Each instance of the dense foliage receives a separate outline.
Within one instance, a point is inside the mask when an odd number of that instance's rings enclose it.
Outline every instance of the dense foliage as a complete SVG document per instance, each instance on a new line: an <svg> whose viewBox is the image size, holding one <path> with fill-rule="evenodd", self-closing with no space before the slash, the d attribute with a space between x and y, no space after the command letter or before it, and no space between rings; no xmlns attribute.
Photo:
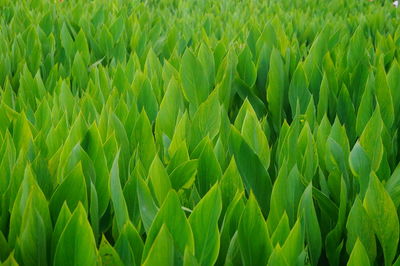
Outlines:
<svg viewBox="0 0 400 266"><path fill-rule="evenodd" d="M28 0L24 1L0 0L0 261L7 265L305 265L339 265L398 264L400 185L399 148L400 98L400 12L389 3L348 0L219 1L205 0L197 1L171 0L149 1L122 0L70 1Z"/></svg>

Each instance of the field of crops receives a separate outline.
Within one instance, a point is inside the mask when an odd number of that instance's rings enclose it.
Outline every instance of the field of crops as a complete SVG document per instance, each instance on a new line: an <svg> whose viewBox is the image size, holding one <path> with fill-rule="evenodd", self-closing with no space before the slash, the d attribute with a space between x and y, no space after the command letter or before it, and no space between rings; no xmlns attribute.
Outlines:
<svg viewBox="0 0 400 266"><path fill-rule="evenodd" d="M399 265L400 145L400 11L389 2L354 0L250 0L246 1L178 0L143 1L131 0L0 0L0 265L205 265Z"/></svg>

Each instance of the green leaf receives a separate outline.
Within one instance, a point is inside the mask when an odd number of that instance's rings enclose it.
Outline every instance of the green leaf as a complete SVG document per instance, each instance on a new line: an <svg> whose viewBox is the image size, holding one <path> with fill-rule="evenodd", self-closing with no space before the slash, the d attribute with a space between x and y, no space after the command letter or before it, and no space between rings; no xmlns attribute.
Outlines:
<svg viewBox="0 0 400 266"><path fill-rule="evenodd" d="M243 138L235 127L231 126L230 145L233 152L236 163L243 180L246 189L249 193L252 190L260 205L261 209L264 214L268 213L269 205L269 199L271 194L272 188L271 180L268 173L262 164L259 158L244 140Z"/></svg>
<svg viewBox="0 0 400 266"><path fill-rule="evenodd" d="M74 54L74 44L73 40L65 23L63 23L60 33L60 37L62 46L64 49L68 57L72 60L72 58Z"/></svg>
<svg viewBox="0 0 400 266"><path fill-rule="evenodd" d="M168 175L164 167L164 166L158 156L159 155L156 155L150 167L148 177L150 188L153 192L157 201L159 206L162 205L162 204L168 193L171 188L171 183Z"/></svg>
<svg viewBox="0 0 400 266"><path fill-rule="evenodd" d="M339 212L337 217L337 221L335 227L327 234L325 242L325 246L326 254L331 265L338 265L340 260L340 256L343 246L342 234L345 226L347 209L347 189L343 178L340 178L340 193L339 198L340 196L339 202L340 200Z"/></svg>
<svg viewBox="0 0 400 266"><path fill-rule="evenodd" d="M360 194L363 199L369 183L369 177L371 170L371 163L369 158L365 151L361 146L359 142L357 142L354 146L350 154L349 158L349 162L350 168L354 176L357 177L359 183L360 189Z"/></svg>
<svg viewBox="0 0 400 266"><path fill-rule="evenodd" d="M324 116L328 114L329 101L330 93L329 82L326 74L324 74L320 87L319 95L319 99L317 109L317 118L319 122L323 119Z"/></svg>
<svg viewBox="0 0 400 266"><path fill-rule="evenodd" d="M110 180L111 202L112 200L118 231L120 232L125 224L129 221L129 215L127 207L123 193L120 181L119 168L118 164L119 156L119 151L114 160L110 174Z"/></svg>
<svg viewBox="0 0 400 266"><path fill-rule="evenodd" d="M290 232L290 228L288 216L287 216L286 212L284 212L280 220L273 233L271 237L271 241L273 246L276 247L277 245L282 246L285 242Z"/></svg>
<svg viewBox="0 0 400 266"><path fill-rule="evenodd" d="M11 249L8 243L6 238L0 230L0 261L5 261L11 252Z"/></svg>
<svg viewBox="0 0 400 266"><path fill-rule="evenodd" d="M14 253L12 252L9 257L8 257L6 261L4 261L2 265L5 266L17 266L19 265L15 259L14 257Z"/></svg>
<svg viewBox="0 0 400 266"><path fill-rule="evenodd" d="M180 70L181 77L184 96L189 102L195 106L199 106L202 102L206 100L208 96L210 88L209 87L209 81L202 64L193 54L190 49L186 49L182 59Z"/></svg>
<svg viewBox="0 0 400 266"><path fill-rule="evenodd" d="M278 132L283 120L283 108L285 93L285 72L281 56L277 49L273 48L271 55L270 62L270 70L268 76L269 84L267 90L267 100L273 123L275 131Z"/></svg>
<svg viewBox="0 0 400 266"><path fill-rule="evenodd" d="M297 164L300 168L301 174L303 175L306 182L307 183L311 182L317 171L318 166L319 162L318 155L317 146L314 141L312 132L311 131L310 124L306 121L302 129L298 138L296 146L297 152Z"/></svg>
<svg viewBox="0 0 400 266"><path fill-rule="evenodd" d="M198 159L198 166L197 170L196 183L200 196L205 195L209 190L222 176L222 172L218 161L213 150L212 144L209 138L207 137L201 142L200 142L192 154L192 158Z"/></svg>
<svg viewBox="0 0 400 266"><path fill-rule="evenodd" d="M164 224L170 233L175 245L175 257L174 264L183 259L184 251L187 246L192 254L194 253L194 244L193 233L182 209L178 196L175 191L171 190L157 214L148 232L146 241L143 252L142 262L145 262L151 251L154 242L161 229L162 225Z"/></svg>
<svg viewBox="0 0 400 266"><path fill-rule="evenodd" d="M222 208L222 204L221 193L218 185L214 185L200 201L196 206L190 216L189 220L193 233L195 244L195 256L200 265L214 265L218 256L220 240L218 226L218 221Z"/></svg>
<svg viewBox="0 0 400 266"><path fill-rule="evenodd" d="M324 158L326 154L327 142L327 140L331 131L331 125L326 114L324 116L321 121L316 135L316 140L318 155L319 158ZM322 169L326 169L326 167L325 160L321 159L319 162L320 166Z"/></svg>
<svg viewBox="0 0 400 266"><path fill-rule="evenodd" d="M225 265L233 266L234 265L239 265L243 264L240 252L240 248L238 238L238 233L236 232L233 236L228 249L225 261Z"/></svg>
<svg viewBox="0 0 400 266"><path fill-rule="evenodd" d="M66 177L63 182L59 185L53 194L51 198L49 207L51 212L52 218L55 221L64 202L65 201L70 209L75 209L79 202L81 202L83 207L87 210L88 203L88 199L86 187L86 184L82 170L81 163L78 163L70 173ZM71 188L76 188L72 190Z"/></svg>
<svg viewBox="0 0 400 266"><path fill-rule="evenodd" d="M196 159L194 160L189 160L184 162L180 164L174 169L170 175L170 179L171 183L173 189L178 190L179 190L183 188L188 188L192 185L195 180L195 176L197 172L198 164L198 160Z"/></svg>
<svg viewBox="0 0 400 266"><path fill-rule="evenodd" d="M335 119L335 123L333 125L329 136L327 140L326 147L325 162L329 171L340 171L343 173L345 181L348 182L348 157L350 152L349 141L347 137L346 130L344 126L340 124L339 119Z"/></svg>
<svg viewBox="0 0 400 266"><path fill-rule="evenodd" d="M183 261L183 265L186 266L198 266L200 265L197 260L195 256L194 258L194 254L193 256L188 249L185 249L185 251Z"/></svg>
<svg viewBox="0 0 400 266"><path fill-rule="evenodd" d="M41 191L39 192L34 186L28 200L24 215L23 216L21 227L21 233L17 241L18 245L21 250L22 260L25 265L48 265L47 254L49 251L51 231L52 232L50 216L44 196Z"/></svg>
<svg viewBox="0 0 400 266"><path fill-rule="evenodd" d="M394 121L394 112L393 101L385 72L383 60L383 55L379 59L379 63L376 76L376 84L375 86L376 90L375 92L377 101L381 109L382 115L382 119L389 130L392 126Z"/></svg>
<svg viewBox="0 0 400 266"><path fill-rule="evenodd" d="M325 55L327 54L329 41L328 41L332 33L332 25L328 24L325 24L322 29L315 38L311 46L304 63L304 68L310 83L310 90L314 97L318 96L318 91L320 83L322 78L321 71L321 65L323 61ZM318 97L314 100L318 101Z"/></svg>
<svg viewBox="0 0 400 266"><path fill-rule="evenodd" d="M87 193L90 193L90 184L96 180L96 175L93 163L89 156L88 155L79 144L78 144L73 147L71 152L65 163L65 166L63 172L65 174L72 172L77 165L77 164L81 164L81 165L83 176L85 180L87 191Z"/></svg>
<svg viewBox="0 0 400 266"><path fill-rule="evenodd" d="M123 33L124 33L125 24L124 17L122 14L115 19L113 23L110 27L110 32L112 35L115 42L117 42L120 38L122 34Z"/></svg>
<svg viewBox="0 0 400 266"><path fill-rule="evenodd" d="M267 265L287 266L289 265L285 258L285 254L283 253L282 249L279 245L277 246L276 246L273 252L270 257Z"/></svg>
<svg viewBox="0 0 400 266"><path fill-rule="evenodd" d="M35 74L37 73L42 62L42 47L37 31L38 33L38 28L34 27L30 27L32 28L29 30L26 42L29 43L30 50L28 55L26 59L27 59L28 66L31 73Z"/></svg>
<svg viewBox="0 0 400 266"><path fill-rule="evenodd" d="M158 265L175 265L174 260L174 242L173 238L169 232L167 227L164 223L160 228L159 232L154 240L153 244L146 259L143 264L147 266Z"/></svg>
<svg viewBox="0 0 400 266"><path fill-rule="evenodd" d="M360 26L358 26L353 35L352 37L351 35L347 56L347 63L350 67L354 68L356 65L360 64L360 59L364 57L365 57L365 51L364 47L366 46L366 42L365 37L363 32L363 28L360 24Z"/></svg>
<svg viewBox="0 0 400 266"><path fill-rule="evenodd" d="M153 221L156 216L158 210L148 187L144 180L140 177L136 177L137 183L137 194L139 207L142 221L146 232L149 232L151 226Z"/></svg>
<svg viewBox="0 0 400 266"><path fill-rule="evenodd" d="M74 60L72 66L72 77L76 80L79 87L79 88L83 89L87 86L88 80L87 66L86 65L79 51L75 54Z"/></svg>
<svg viewBox="0 0 400 266"><path fill-rule="evenodd" d="M86 36L83 30L81 28L75 39L75 47L77 51L79 51L86 65L88 65L90 62L90 53L88 45ZM87 70L86 68L85 71Z"/></svg>
<svg viewBox="0 0 400 266"><path fill-rule="evenodd" d="M162 101L161 102L158 114L156 120L156 128L158 128L164 133L165 133L171 140L175 131L175 127L178 119L178 111L183 110L183 99L180 88L177 81L173 77L168 85Z"/></svg>
<svg viewBox="0 0 400 266"><path fill-rule="evenodd" d="M56 249L54 261L54 265L97 265L97 251L95 241L92 230L86 216L85 210L81 203L79 203L72 215L69 221L61 235Z"/></svg>
<svg viewBox="0 0 400 266"><path fill-rule="evenodd" d="M56 222L54 228L51 241L51 261L53 261L53 260L58 242L63 231L71 217L71 213L66 203L67 202L64 202L60 211Z"/></svg>
<svg viewBox="0 0 400 266"><path fill-rule="evenodd" d="M303 114L306 110L311 97L311 94L308 89L308 82L307 77L304 71L303 64L299 63L294 73L290 84L288 93L289 97L289 100L292 112L293 117L296 112L297 103L301 104L300 105L300 113Z"/></svg>
<svg viewBox="0 0 400 266"><path fill-rule="evenodd" d="M101 50L102 56L106 56L109 58L111 58L112 50L114 46L114 41L112 36L107 25L106 24L102 24L102 25L100 28L97 32L98 33L96 37L99 46Z"/></svg>
<svg viewBox="0 0 400 266"><path fill-rule="evenodd" d="M145 112L142 111L135 125L131 138L131 145L135 145L132 149L138 148L139 157L144 166L147 172L156 154L156 148L152 132L152 128L149 120Z"/></svg>
<svg viewBox="0 0 400 266"><path fill-rule="evenodd" d="M214 86L215 78L215 66L214 57L211 50L209 48L204 42L200 46L198 54L199 60L203 66L205 72L208 78L209 84L209 88L211 88Z"/></svg>
<svg viewBox="0 0 400 266"><path fill-rule="evenodd" d="M187 112L185 112L177 123L173 137L170 144L168 148L168 154L171 156L175 156L175 154L178 150L182 148L183 144L185 147L188 143L186 138L189 133L191 123ZM186 149L187 151L187 146Z"/></svg>
<svg viewBox="0 0 400 266"><path fill-rule="evenodd" d="M394 204L395 204L396 210L400 204L400 166L399 164L393 172L391 176L387 181L385 188L392 199Z"/></svg>
<svg viewBox="0 0 400 266"><path fill-rule="evenodd" d="M93 124L89 129L83 141L82 140L82 145L87 153L88 156L92 159L94 168L96 173L96 180L94 181L96 189L97 194L101 195L98 199L98 210L100 218L104 214L108 206L110 199L110 194L109 179L110 177L106 159L105 152L102 146L103 145L99 130L96 124Z"/></svg>
<svg viewBox="0 0 400 266"><path fill-rule="evenodd" d="M124 70L121 66L122 65L118 65L115 72L112 83L113 87L116 87L120 93L121 93L128 89L130 86L127 76Z"/></svg>
<svg viewBox="0 0 400 266"><path fill-rule="evenodd" d="M219 183L219 185L221 192L223 206L221 215L224 216L226 210L238 193L244 192L244 188L241 177L236 165L234 158L232 158Z"/></svg>
<svg viewBox="0 0 400 266"><path fill-rule="evenodd" d="M364 199L364 206L368 215L371 219L373 229L382 247L385 260L385 265L391 265L396 255L399 238L399 221L396 209L392 200L382 184L373 172L370 177L370 183Z"/></svg>
<svg viewBox="0 0 400 266"><path fill-rule="evenodd" d="M400 101L400 94L399 90L400 78L400 67L398 63L398 61L394 60L390 69L387 75L387 80L391 93L395 114L394 112L395 117L396 118L400 111L399 107ZM397 122L399 118L395 119L395 122Z"/></svg>
<svg viewBox="0 0 400 266"><path fill-rule="evenodd" d="M244 265L266 265L269 257L272 252L272 246L269 235L267 227L261 211L253 194L251 193L248 201L242 215L238 228L238 238L242 260Z"/></svg>
<svg viewBox="0 0 400 266"><path fill-rule="evenodd" d="M117 242L115 244L115 248L120 257L123 262L124 265L136 265L135 258L135 256L129 242L129 240L125 235L123 236L120 235L118 238Z"/></svg>
<svg viewBox="0 0 400 266"><path fill-rule="evenodd" d="M100 218L98 212L98 195L94 185L91 182L90 198L89 211L90 221L93 231L96 241L99 239L99 222Z"/></svg>
<svg viewBox="0 0 400 266"><path fill-rule="evenodd" d="M122 230L116 243L115 242L115 247L121 258L126 265L128 261L131 264L140 265L144 245L141 237L131 222L127 222ZM129 261L125 258L130 255L128 255L128 251L132 253L133 257L133 261Z"/></svg>
<svg viewBox="0 0 400 266"><path fill-rule="evenodd" d="M103 234L99 249L99 255L101 262L102 265L113 265L120 266L124 265L121 259L118 254L115 250L110 244L107 240Z"/></svg>
<svg viewBox="0 0 400 266"><path fill-rule="evenodd" d="M361 242L363 246L366 250L370 261L375 261L376 253L376 244L374 232L371 228L373 228L370 218L365 210L359 197L357 196L349 213L346 226L347 230L347 236L346 249L348 254L351 255L352 250L354 249L357 242Z"/></svg>
<svg viewBox="0 0 400 266"><path fill-rule="evenodd" d="M139 113L140 112L144 109L150 121L150 123L153 123L156 119L158 111L158 103L151 84L149 80L146 78L143 83L140 89L137 101L138 109Z"/></svg>
<svg viewBox="0 0 400 266"><path fill-rule="evenodd" d="M127 206L129 214L130 220L135 224L140 221L141 215L139 205L137 189L138 184L137 183L137 177L138 175L141 179L144 174L139 173L141 172L139 164L133 171L127 181L123 189L124 196Z"/></svg>
<svg viewBox="0 0 400 266"><path fill-rule="evenodd" d="M305 188L302 182L302 178L296 165L288 172L286 160L281 167L276 180L273 187L271 195L271 203L270 210L267 222L269 228L272 233L278 225L283 214L286 213L289 219L290 224L293 225L297 219L298 204Z"/></svg>
<svg viewBox="0 0 400 266"><path fill-rule="evenodd" d="M346 86L344 85L343 85L338 97L338 101L337 104L340 108L337 108L337 115L340 120L346 127L346 128L348 135L350 141L353 141L355 138L355 129L354 125L356 124L356 116L355 109L350 97L349 92Z"/></svg>
<svg viewBox="0 0 400 266"><path fill-rule="evenodd" d="M300 217L301 223L304 229L306 242L308 245L309 256L313 265L317 265L321 254L322 245L322 241L320 229L317 216L314 205L312 195L312 184L310 183L305 190L301 198L299 203L298 216Z"/></svg>
<svg viewBox="0 0 400 266"><path fill-rule="evenodd" d="M87 125L84 117L81 111L74 121L68 134L68 136L63 146L60 156L60 166L57 171L59 175L58 178L64 177L61 174L63 170L63 166L66 165L66 164L71 153L78 143L82 140L85 135L87 131ZM71 120L73 115L71 111ZM71 107L72 111L73 107Z"/></svg>
<svg viewBox="0 0 400 266"><path fill-rule="evenodd" d="M28 260L35 259L35 255L29 254L31 252L35 252L35 247L28 247L36 244L30 242L31 240L29 235L30 233L48 237L50 236L52 229L52 225L48 208L48 203L43 193L40 189L33 174L31 167L27 166L24 171L24 175L23 180L19 188L17 196L13 203L11 213L9 225L10 226L8 238L9 243L13 248L19 237L20 239L25 232L25 235L21 241L26 241L26 243L21 243L29 246L26 248L33 248L33 250L26 250L26 254ZM25 230L27 226L35 228L40 232L30 232ZM42 245L50 239L46 238L46 240L40 239ZM0 207L4 209L4 206Z"/></svg>
<svg viewBox="0 0 400 266"><path fill-rule="evenodd" d="M189 146L190 150L194 149L203 138L207 136L212 140L215 138L219 131L221 124L221 117L220 115L221 107L218 100L217 94L214 91L207 99L205 102L200 105L197 111L193 116L190 139Z"/></svg>
<svg viewBox="0 0 400 266"><path fill-rule="evenodd" d="M371 161L372 170L375 171L379 169L383 155L383 145L381 136L383 128L383 122L381 118L380 108L378 104L376 109L365 127L363 132L360 138L360 144L365 150L368 156Z"/></svg>
<svg viewBox="0 0 400 266"><path fill-rule="evenodd" d="M231 247L232 241L236 241L236 246L238 246L237 241L232 238L236 238L238 225L243 211L245 207L245 203L243 199L244 193L237 193L228 206L224 217L223 222L221 229L220 240L220 247L219 254L217 262L218 265L226 261L228 256L229 248ZM239 251L236 253L240 253Z"/></svg>
<svg viewBox="0 0 400 266"><path fill-rule="evenodd" d="M353 249L350 256L349 260L347 264L349 266L355 266L362 265L369 266L370 264L370 262L368 258L368 254L364 247L362 243L359 239L357 239Z"/></svg>
<svg viewBox="0 0 400 266"><path fill-rule="evenodd" d="M245 47L242 51L238 57L238 59L237 70L241 79L245 83L247 87L251 88L254 86L256 79L257 75L257 71L254 63L252 59L252 55L251 51L248 46L245 46Z"/></svg>
<svg viewBox="0 0 400 266"><path fill-rule="evenodd" d="M236 53L234 49L230 49L221 64L218 72L217 79L221 76L222 81L217 84L215 89L218 93L219 100L226 110L228 110L233 95L233 91L232 84L233 83L237 58Z"/></svg>
<svg viewBox="0 0 400 266"><path fill-rule="evenodd" d="M256 112L254 110L251 104L248 99L245 99L238 112L235 119L234 126L240 131L244 130L243 129L243 125L245 117L248 115L252 117L256 117L257 118Z"/></svg>
<svg viewBox="0 0 400 266"><path fill-rule="evenodd" d="M30 124L27 118L23 112L22 113L18 118L16 122L15 127L13 131L13 138L16 150L19 151L23 150L27 150L32 142L33 138L32 132L30 128Z"/></svg>
<svg viewBox="0 0 400 266"><path fill-rule="evenodd" d="M245 117L243 123L241 130L241 134L248 144L258 156L265 169L269 169L270 159L270 150L268 141L258 120L254 112L247 112Z"/></svg>
<svg viewBox="0 0 400 266"><path fill-rule="evenodd" d="M115 139L119 145L120 154L119 155L119 167L121 184L125 184L128 174L128 169L129 159L131 155L129 149L129 140L125 130L125 127L115 113L111 113L109 119L108 129L109 135L112 130L115 135Z"/></svg>
<svg viewBox="0 0 400 266"><path fill-rule="evenodd" d="M157 55L151 47L148 53L147 52L147 57L145 62L144 71L145 76L147 76L151 82L151 84L157 99L160 100L161 98L161 94L164 90L162 87L163 85L160 80L162 73L162 66L158 56ZM154 27L157 28L159 27Z"/></svg>
<svg viewBox="0 0 400 266"><path fill-rule="evenodd" d="M304 244L303 243L304 239L300 221L298 220L297 220L285 242L285 243L282 247L282 253L285 258L285 261L287 261L288 265L296 265L297 260L304 248Z"/></svg>
<svg viewBox="0 0 400 266"><path fill-rule="evenodd" d="M372 115L373 111L373 95L372 93L375 86L375 80L374 76L372 72L371 71L368 77L365 89L361 99L360 106L359 104L356 120L356 131L358 136L361 136L362 133L369 120Z"/></svg>

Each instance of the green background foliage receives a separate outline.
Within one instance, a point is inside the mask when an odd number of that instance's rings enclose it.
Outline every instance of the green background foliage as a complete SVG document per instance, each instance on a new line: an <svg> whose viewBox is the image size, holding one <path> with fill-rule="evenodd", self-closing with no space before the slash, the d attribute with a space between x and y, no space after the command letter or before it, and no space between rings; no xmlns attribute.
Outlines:
<svg viewBox="0 0 400 266"><path fill-rule="evenodd" d="M127 0L66 0L62 1L34 0L20 1L0 0L0 264L9 265L378 265L400 264L398 247L399 237L400 174L399 160L400 86L400 12L389 3L349 0L192 1L176 0L147 1Z"/></svg>

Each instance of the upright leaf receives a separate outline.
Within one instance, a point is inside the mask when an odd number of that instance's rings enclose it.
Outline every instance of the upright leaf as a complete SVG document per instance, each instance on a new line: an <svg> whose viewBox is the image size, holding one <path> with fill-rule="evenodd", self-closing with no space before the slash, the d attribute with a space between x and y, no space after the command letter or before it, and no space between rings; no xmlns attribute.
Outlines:
<svg viewBox="0 0 400 266"><path fill-rule="evenodd" d="M377 171L381 163L382 158L383 154L383 145L381 136L383 128L383 122L381 117L380 108L378 105L372 116L365 127L363 132L360 138L360 144L365 150L368 156L371 161L372 170Z"/></svg>
<svg viewBox="0 0 400 266"><path fill-rule="evenodd" d="M156 265L170 265L170 266L174 265L174 242L172 237L168 230L167 226L164 223L161 228L156 238L155 238L146 260L144 261L143 265L149 266Z"/></svg>
<svg viewBox="0 0 400 266"><path fill-rule="evenodd" d="M275 131L278 132L283 120L283 109L285 93L285 72L281 56L278 50L274 48L272 51L270 61L270 68L268 76L269 84L267 90L267 100L273 123Z"/></svg>
<svg viewBox="0 0 400 266"><path fill-rule="evenodd" d="M79 203L72 215L69 221L61 235L56 250L54 260L54 265L97 265L97 250L93 232L87 219L85 210L81 203Z"/></svg>
<svg viewBox="0 0 400 266"><path fill-rule="evenodd" d="M261 209L263 213L267 214L269 206L269 200L271 193L272 189L272 185L271 180L268 173L262 164L259 158L255 153L244 140L240 134L235 127L231 126L231 130L230 143L235 159L237 165L240 173L243 179L244 186L248 192L253 191L254 195L259 203Z"/></svg>
<svg viewBox="0 0 400 266"><path fill-rule="evenodd" d="M222 207L221 193L218 185L214 185L195 207L189 218L189 222L191 226L193 233L195 244L195 256L200 266L201 265L214 265L218 256L220 240L218 226L218 221Z"/></svg>
<svg viewBox="0 0 400 266"><path fill-rule="evenodd" d="M79 202L81 202L83 207L87 210L88 203L88 199L85 180L84 175L82 171L82 167L79 162L76 167L70 172L64 180L57 188L53 194L50 201L50 210L52 215L52 219L55 221L62 206L65 200L70 210L76 208ZM71 188L75 188L75 189L71 191Z"/></svg>
<svg viewBox="0 0 400 266"><path fill-rule="evenodd" d="M368 258L368 254L364 247L362 243L358 238L357 240L352 251L348 262L347 265L350 266L364 265L367 266L371 265L369 260Z"/></svg>
<svg viewBox="0 0 400 266"><path fill-rule="evenodd" d="M246 85L250 88L254 86L256 80L257 74L255 65L252 59L252 55L251 51L248 46L245 46L245 47L238 57L238 61L237 70L241 79L242 80L243 80Z"/></svg>
<svg viewBox="0 0 400 266"><path fill-rule="evenodd" d="M209 81L202 64L200 62L190 50L187 48L182 58L182 62L180 70L182 82L183 91L185 96L187 100L195 106L199 106L208 96L209 92Z"/></svg>
<svg viewBox="0 0 400 266"><path fill-rule="evenodd" d="M168 193L171 188L171 183L168 175L161 161L158 156L159 155L156 155L150 167L148 177L150 185L151 188L160 207Z"/></svg>
<svg viewBox="0 0 400 266"><path fill-rule="evenodd" d="M129 216L127 206L124 197L120 181L119 172L118 162L119 158L119 152L115 158L112 166L110 180L111 202L112 200L118 231L120 232L125 224L129 221Z"/></svg>
<svg viewBox="0 0 400 266"><path fill-rule="evenodd" d="M266 265L269 257L272 252L272 246L269 235L267 227L261 211L252 192L241 217L238 229L238 237L239 245L243 263L245 265Z"/></svg>
<svg viewBox="0 0 400 266"><path fill-rule="evenodd" d="M288 93L290 105L292 112L292 116L294 116L296 112L296 108L298 103L300 104L300 113L304 113L311 98L311 94L308 89L308 82L307 77L304 71L303 64L299 63L294 73L290 84ZM321 102L321 97L320 100Z"/></svg>
<svg viewBox="0 0 400 266"><path fill-rule="evenodd" d="M370 218L365 210L359 197L357 196L349 213L346 226L347 230L347 236L346 249L349 256L355 247L356 242L361 242L363 246L366 250L370 261L375 261L376 253L376 244L374 232L371 228L373 228Z"/></svg>
<svg viewBox="0 0 400 266"><path fill-rule="evenodd" d="M393 124L394 120L394 113L393 100L387 80L386 73L384 68L383 55L379 59L379 63L377 71L375 89L376 87L376 98L379 105L381 109L382 114L382 118L387 128L391 128Z"/></svg>
<svg viewBox="0 0 400 266"><path fill-rule="evenodd" d="M173 239L175 244L174 263L179 263L183 258L185 248L187 247L192 254L194 253L194 245L193 234L190 226L181 207L181 204L175 191L171 190L157 214L148 232L146 241L143 252L142 261L144 263L149 254L155 240L160 231L163 224L165 224Z"/></svg>
<svg viewBox="0 0 400 266"><path fill-rule="evenodd" d="M310 183L305 190L300 200L298 214L300 217L305 233L305 239L308 245L309 254L311 261L313 265L317 265L321 254L322 245L322 241L319 223L318 222L317 216L314 205L312 195L312 184Z"/></svg>
<svg viewBox="0 0 400 266"><path fill-rule="evenodd" d="M385 265L391 265L396 255L399 238L399 220L397 214L397 212L392 200L382 184L373 172L370 177L370 182L364 200L364 207L371 220L372 227L382 247L385 261Z"/></svg>

